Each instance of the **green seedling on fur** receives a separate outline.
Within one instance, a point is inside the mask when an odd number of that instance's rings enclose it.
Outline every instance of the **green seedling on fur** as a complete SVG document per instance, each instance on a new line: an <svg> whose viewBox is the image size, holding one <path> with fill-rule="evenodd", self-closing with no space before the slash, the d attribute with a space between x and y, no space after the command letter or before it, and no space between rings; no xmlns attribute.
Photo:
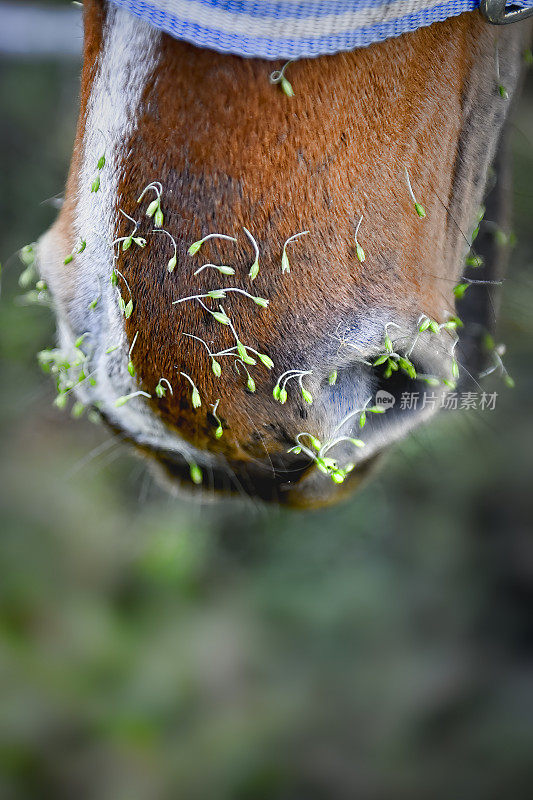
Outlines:
<svg viewBox="0 0 533 800"><path fill-rule="evenodd" d="M192 334L184 333L183 335L196 340L200 342L204 346L207 351L208 355L211 360L211 368L213 373L217 378L221 376L221 366L211 351L208 345L204 340L197 336ZM215 354L218 355L225 355L225 353Z"/></svg>
<svg viewBox="0 0 533 800"><path fill-rule="evenodd" d="M509 98L509 93L505 86L501 83L500 72L499 51L498 46L498 42L496 42L495 47L495 62L496 80L498 88L498 92L501 97L506 100Z"/></svg>
<svg viewBox="0 0 533 800"><path fill-rule="evenodd" d="M337 461L328 457L327 453L336 445L345 441L350 443L357 448L364 448L364 442L359 438L343 435L338 435L342 427L354 417L359 417L359 428L365 427L367 413L378 414L384 414L387 409L377 406L370 406L371 398L369 398L363 407L350 412L336 427L327 441L322 444L318 439L308 432L302 432L296 437L297 445L287 452L303 452L313 460L320 471L328 476L335 484L341 484L356 466L351 462L343 468L339 467ZM301 436L306 436L310 442L311 448L305 446L301 441Z"/></svg>
<svg viewBox="0 0 533 800"><path fill-rule="evenodd" d="M225 265L218 265L207 263L198 268L193 274L196 276L206 269L213 269L217 270L220 274L230 276L235 275L235 271L232 267Z"/></svg>
<svg viewBox="0 0 533 800"><path fill-rule="evenodd" d="M246 385L249 392L255 393L256 389L256 385L254 380L250 374L244 362L240 359L236 359L234 363L235 368L240 375L239 365L241 365L246 373Z"/></svg>
<svg viewBox="0 0 533 800"><path fill-rule="evenodd" d="M125 319L129 319L133 311L133 301L131 295L131 291L130 287L128 283L120 271L115 268L114 272L116 276L122 278L130 294L130 298L127 304L119 293L118 301L119 308Z"/></svg>
<svg viewBox="0 0 533 800"><path fill-rule="evenodd" d="M169 392L170 390L170 394L173 395L172 387L169 381L165 378L161 377L155 389L156 396L161 399L166 396L167 388Z"/></svg>
<svg viewBox="0 0 533 800"><path fill-rule="evenodd" d="M200 485L203 481L203 475L202 471L196 463L192 462L189 465L190 476L192 481L195 485Z"/></svg>
<svg viewBox="0 0 533 800"><path fill-rule="evenodd" d="M249 271L249 276L251 280L254 280L257 276L259 272L259 248L257 243L254 237L246 227L242 227L245 233L251 242L254 249L255 257L254 261Z"/></svg>
<svg viewBox="0 0 533 800"><path fill-rule="evenodd" d="M188 254L191 256L196 254L200 249L205 242L213 238L219 238L225 240L231 241L237 244L237 238L226 235L217 233L207 234L206 236L190 245L188 249Z"/></svg>
<svg viewBox="0 0 533 800"><path fill-rule="evenodd" d="M302 231L302 232L295 234L287 239L284 245L282 253L282 259L281 263L282 269L282 274L290 272L290 265L286 250L288 244L300 237L309 234L309 231Z"/></svg>
<svg viewBox="0 0 533 800"><path fill-rule="evenodd" d="M223 429L221 421L218 416L217 412L220 401L218 398L215 403L211 404L212 408L212 415L217 423L217 427L215 431L215 438L220 439L223 434Z"/></svg>
<svg viewBox="0 0 533 800"><path fill-rule="evenodd" d="M366 256L363 248L358 241L358 234L363 218L362 214L357 224L354 236L354 240L356 249L356 254L359 261L362 264L365 260Z"/></svg>
<svg viewBox="0 0 533 800"><path fill-rule="evenodd" d="M86 248L86 240L81 240L78 248L75 252L68 254L64 260L64 264L66 265L72 262L75 255L83 253Z"/></svg>
<svg viewBox="0 0 533 800"><path fill-rule="evenodd" d="M121 407L134 398L141 396L151 400L151 395L143 391L139 390L132 393L119 397L115 402L115 407Z"/></svg>
<svg viewBox="0 0 533 800"><path fill-rule="evenodd" d="M161 208L162 184L157 181L149 183L142 192L137 201L137 204L141 202L145 194L149 191L154 191L156 195L155 199L151 201L146 210L146 216L153 219L155 227L158 229L162 228L164 221L164 215Z"/></svg>
<svg viewBox="0 0 533 800"><path fill-rule="evenodd" d="M267 309L269 302L267 299L257 296L255 296L242 289L235 287L222 288L211 290L203 294L195 295L186 297L172 302L173 305L192 300L215 299L226 299L227 293L232 292L238 293L252 300L257 305Z"/></svg>
<svg viewBox="0 0 533 800"><path fill-rule="evenodd" d="M290 98L294 97L294 91L292 85L285 76L285 71L292 62L294 60L288 60L280 70L276 70L271 73L269 77L270 83L274 85L278 84L285 95Z"/></svg>
<svg viewBox="0 0 533 800"><path fill-rule="evenodd" d="M166 268L168 272L173 272L177 264L177 247L176 242L174 238L168 231L161 228L157 228L152 231L152 233L162 233L169 237L173 246L173 255L167 263Z"/></svg>
<svg viewBox="0 0 533 800"><path fill-rule="evenodd" d="M183 372L178 373L183 376L190 384L192 389L191 396L192 407L195 409L200 408L202 404L200 394L194 382L190 376Z"/></svg>
<svg viewBox="0 0 533 800"><path fill-rule="evenodd" d="M417 214L420 218L426 218L426 212L423 206L417 201L412 188L410 179L409 174L407 168L404 168L407 185L409 193L414 205L415 210Z"/></svg>
<svg viewBox="0 0 533 800"><path fill-rule="evenodd" d="M139 331L137 331L133 339L128 355L128 366L127 366L129 374L133 377L135 376L135 368L133 363L131 359L131 355L135 345L138 337Z"/></svg>
<svg viewBox="0 0 533 800"><path fill-rule="evenodd" d="M307 404L312 404L313 398L310 392L303 387L303 378L308 375L312 374L312 370L296 370L292 369L285 372L280 376L273 390L273 398L282 404L286 402L288 395L286 388L287 382L292 379L297 379L303 399Z"/></svg>
<svg viewBox="0 0 533 800"><path fill-rule="evenodd" d="M485 348L490 355L493 362L491 366L481 373L479 377L483 378L495 372L499 372L505 385L510 388L515 388L515 382L508 372L503 362L502 358L505 354L506 348L504 344L496 344L490 334L486 334L484 341Z"/></svg>

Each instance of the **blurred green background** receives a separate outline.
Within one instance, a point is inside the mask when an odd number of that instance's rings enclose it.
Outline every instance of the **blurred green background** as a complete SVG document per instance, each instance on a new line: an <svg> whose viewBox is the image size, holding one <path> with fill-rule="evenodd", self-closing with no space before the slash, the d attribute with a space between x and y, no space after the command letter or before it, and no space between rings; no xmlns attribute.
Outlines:
<svg viewBox="0 0 533 800"><path fill-rule="evenodd" d="M4 264L0 325L1 534L0 539L0 797L230 799L234 800L341 798L518 798L531 796L533 688L531 678L532 525L533 265L533 82L530 77L513 124L515 229L518 239L504 291L499 336L508 346L507 365L518 386L512 391L488 382L499 393L496 412L446 414L396 448L379 475L354 500L329 511L300 514L241 503L209 505L171 499L155 486L143 463L110 439L107 431L54 409L52 383L38 371L34 354L54 341L53 320L46 310L18 305L18 249L40 235L57 213L45 200L62 192L74 133L79 83L78 61L0 57L0 256Z"/></svg>

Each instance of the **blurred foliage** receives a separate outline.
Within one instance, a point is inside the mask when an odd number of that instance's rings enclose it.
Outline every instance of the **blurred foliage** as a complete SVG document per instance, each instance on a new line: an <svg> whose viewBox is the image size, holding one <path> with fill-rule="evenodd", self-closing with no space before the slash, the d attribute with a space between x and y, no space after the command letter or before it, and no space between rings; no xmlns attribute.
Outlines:
<svg viewBox="0 0 533 800"><path fill-rule="evenodd" d="M17 305L18 248L39 236L57 213L43 200L62 192L74 132L79 65L75 64L0 62L0 249L5 264L0 323L2 485L0 556L0 796L7 798L173 798L231 800L342 798L519 798L528 796L531 774L533 692L527 669L530 653L532 449L533 191L533 82L528 83L514 126L516 248L504 293L500 332L508 347L507 364L518 385L512 393L501 387L496 412L447 414L397 447L385 468L355 499L337 508L305 515L246 504L194 503L169 498L154 485L144 465L102 430L55 410L50 381L38 371L34 354L54 341L53 323L47 311Z"/></svg>

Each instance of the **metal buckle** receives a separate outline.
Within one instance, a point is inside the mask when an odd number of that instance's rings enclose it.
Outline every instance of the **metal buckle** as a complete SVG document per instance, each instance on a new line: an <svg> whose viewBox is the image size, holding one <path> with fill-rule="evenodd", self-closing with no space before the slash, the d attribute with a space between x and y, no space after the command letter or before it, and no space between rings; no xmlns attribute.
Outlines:
<svg viewBox="0 0 533 800"><path fill-rule="evenodd" d="M508 9L506 0L481 0L480 5L480 9L485 18L492 24L499 25L503 25L521 21L533 15L533 7L529 8L522 8L511 4Z"/></svg>

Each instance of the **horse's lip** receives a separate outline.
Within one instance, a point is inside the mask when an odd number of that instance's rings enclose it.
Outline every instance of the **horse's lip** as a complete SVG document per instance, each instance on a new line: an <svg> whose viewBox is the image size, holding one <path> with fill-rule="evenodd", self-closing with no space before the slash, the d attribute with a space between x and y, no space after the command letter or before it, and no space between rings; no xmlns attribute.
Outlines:
<svg viewBox="0 0 533 800"><path fill-rule="evenodd" d="M194 486L191 478L189 465L185 459L173 453L160 451L148 454L153 466L162 478L176 489L192 494L204 486L203 498L243 497L296 509L308 510L332 505L348 497L364 482L378 460L380 454L376 454L364 461L350 474L342 485L334 484L329 478L318 471L313 463L307 460L295 464L292 468L273 470L265 465L258 465L253 463L239 464L237 473L229 464L229 469L221 465L204 468L204 480L201 487Z"/></svg>
<svg viewBox="0 0 533 800"><path fill-rule="evenodd" d="M138 443L102 414L104 420L115 434L120 434L124 442L133 445L134 449L146 458L156 474L171 491L188 495L192 498L197 497L203 486L202 501L227 497L239 497L276 504L295 509L308 510L332 505L347 498L364 482L381 455L381 451L360 462L341 485L336 484L317 470L313 462L303 457L293 457L291 462L275 468L268 462L245 462L209 465L203 468L204 480L201 486L195 485L191 478L189 462L180 454L170 450L149 448Z"/></svg>
<svg viewBox="0 0 533 800"><path fill-rule="evenodd" d="M210 465L202 468L204 476L203 488L215 496L243 496L267 502L285 504L289 493L295 489L314 465L307 460L300 460L285 468L274 468L267 462L260 464L253 462L246 462ZM148 455L152 464L161 475L176 486L176 483L185 490L202 488L194 486L190 474L190 465L181 455L164 451L149 452L144 449L144 454Z"/></svg>

